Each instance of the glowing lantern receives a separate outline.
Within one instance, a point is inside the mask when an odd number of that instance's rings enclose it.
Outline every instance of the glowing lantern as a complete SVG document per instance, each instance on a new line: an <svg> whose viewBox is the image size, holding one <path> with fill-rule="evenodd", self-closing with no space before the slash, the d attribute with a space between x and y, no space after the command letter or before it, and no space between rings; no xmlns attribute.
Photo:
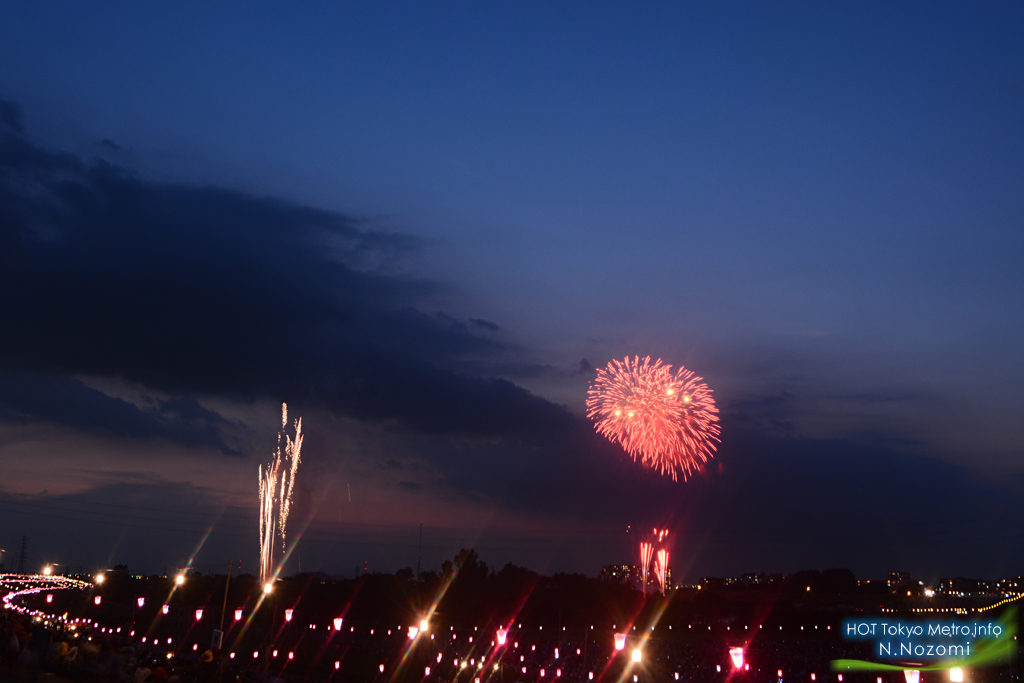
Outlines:
<svg viewBox="0 0 1024 683"><path fill-rule="evenodd" d="M140 609L144 607L145 602L145 598L141 597L137 599L137 605Z"/></svg>
<svg viewBox="0 0 1024 683"><path fill-rule="evenodd" d="M94 599L94 604L96 605L100 605L102 600L101 596L95 596Z"/></svg>
<svg viewBox="0 0 1024 683"><path fill-rule="evenodd" d="M253 656L254 659L258 658L258 651L254 651Z"/></svg>
<svg viewBox="0 0 1024 683"><path fill-rule="evenodd" d="M272 653L272 657L275 658L278 656L278 650L273 650Z"/></svg>
<svg viewBox="0 0 1024 683"><path fill-rule="evenodd" d="M380 664L379 667L380 674L384 672L384 664Z"/></svg>
<svg viewBox="0 0 1024 683"><path fill-rule="evenodd" d="M337 671L340 667L340 661L336 661L334 664L335 671L336 669Z"/></svg>
<svg viewBox="0 0 1024 683"><path fill-rule="evenodd" d="M162 614L166 615L169 611L169 606L165 604L165 605L162 606Z"/></svg>
<svg viewBox="0 0 1024 683"><path fill-rule="evenodd" d="M287 609L284 611L285 619L288 623L292 620L293 614L293 609Z"/></svg>
<svg viewBox="0 0 1024 683"><path fill-rule="evenodd" d="M343 618L334 618L333 620L333 624L334 628L336 631L340 630L343 622Z"/></svg>
<svg viewBox="0 0 1024 683"><path fill-rule="evenodd" d="M203 614L203 610L198 608L195 612L195 617L196 621L202 620L201 619Z"/></svg>
<svg viewBox="0 0 1024 683"><path fill-rule="evenodd" d="M47 604L52 603L53 596L50 594L49 593L46 597L46 602L49 603Z"/></svg>
<svg viewBox="0 0 1024 683"><path fill-rule="evenodd" d="M916 669L909 669L904 671L906 683L919 683L920 675L920 671Z"/></svg>
<svg viewBox="0 0 1024 683"><path fill-rule="evenodd" d="M410 626L408 629L408 635L409 639L415 639L419 631L418 627L414 626Z"/></svg>
<svg viewBox="0 0 1024 683"><path fill-rule="evenodd" d="M243 614L243 610L239 609L238 609L234 611L234 620L239 622L242 618Z"/></svg>
<svg viewBox="0 0 1024 683"><path fill-rule="evenodd" d="M497 629L497 641L498 645L505 645L508 633L507 629Z"/></svg>
<svg viewBox="0 0 1024 683"><path fill-rule="evenodd" d="M619 651L624 650L626 641L626 634L615 633L614 638L615 650Z"/></svg>
<svg viewBox="0 0 1024 683"><path fill-rule="evenodd" d="M729 648L729 654L733 662L734 668L738 669L743 667L744 651L742 647Z"/></svg>
<svg viewBox="0 0 1024 683"><path fill-rule="evenodd" d="M425 671L424 676L429 676L430 674L430 668L428 665L426 668L425 666Z"/></svg>
<svg viewBox="0 0 1024 683"><path fill-rule="evenodd" d="M289 660L293 660L294 656L294 652L289 652L288 654L288 658Z"/></svg>

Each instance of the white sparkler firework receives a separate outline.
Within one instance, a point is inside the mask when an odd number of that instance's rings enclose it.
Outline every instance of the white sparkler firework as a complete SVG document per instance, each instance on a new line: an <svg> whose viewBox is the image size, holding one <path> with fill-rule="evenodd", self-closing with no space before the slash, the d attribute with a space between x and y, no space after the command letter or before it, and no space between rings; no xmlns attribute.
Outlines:
<svg viewBox="0 0 1024 683"><path fill-rule="evenodd" d="M660 549L657 554L657 559L655 563L655 575L660 585L662 594L665 594L667 587L667 572L669 557L669 553L664 549Z"/></svg>
<svg viewBox="0 0 1024 683"><path fill-rule="evenodd" d="M643 591L645 594L649 575L649 570L651 561L653 554L653 543L643 542L640 545L640 558L641 562L640 571Z"/></svg>
<svg viewBox="0 0 1024 683"><path fill-rule="evenodd" d="M265 586L273 577L276 570L274 566L274 549L276 537L280 536L282 554L286 549L286 527L303 440L301 418L294 421L295 435L294 440L284 432L288 423L287 403L282 403L282 425L278 435L278 444L271 461L264 470L263 464L259 466L260 549L260 583ZM282 451L282 435L285 445Z"/></svg>

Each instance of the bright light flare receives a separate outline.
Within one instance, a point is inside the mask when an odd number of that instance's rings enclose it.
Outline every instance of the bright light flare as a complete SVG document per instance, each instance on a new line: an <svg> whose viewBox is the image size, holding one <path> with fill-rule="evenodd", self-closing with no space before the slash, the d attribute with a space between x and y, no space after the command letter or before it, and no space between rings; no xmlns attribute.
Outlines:
<svg viewBox="0 0 1024 683"><path fill-rule="evenodd" d="M184 574L180 574L176 576L175 581L175 585L179 586L183 585L185 581L185 577Z"/></svg>
<svg viewBox="0 0 1024 683"><path fill-rule="evenodd" d="M502 646L506 644L508 632L506 629L497 629L497 643Z"/></svg>
<svg viewBox="0 0 1024 683"><path fill-rule="evenodd" d="M615 650L620 651L625 649L626 639L626 634L614 633L614 640Z"/></svg>
<svg viewBox="0 0 1024 683"><path fill-rule="evenodd" d="M415 639L419 632L419 628L415 626L409 626L408 629L408 637L410 640Z"/></svg>
<svg viewBox="0 0 1024 683"><path fill-rule="evenodd" d="M734 647L729 649L729 654L735 669L739 669L743 667L744 659L744 651L742 647Z"/></svg>
<svg viewBox="0 0 1024 683"><path fill-rule="evenodd" d="M920 677L920 670L914 669L908 669L903 672L905 677L906 683L919 683Z"/></svg>
<svg viewBox="0 0 1024 683"><path fill-rule="evenodd" d="M241 620L243 616L243 610L237 608L234 612L234 619L236 622Z"/></svg>
<svg viewBox="0 0 1024 683"><path fill-rule="evenodd" d="M202 618L204 609L198 609L196 610L195 611L195 620L199 622Z"/></svg>
<svg viewBox="0 0 1024 683"><path fill-rule="evenodd" d="M143 607L145 603L145 597L141 597L136 600L137 607L141 609Z"/></svg>
<svg viewBox="0 0 1024 683"><path fill-rule="evenodd" d="M639 648L635 648L632 652L631 658L633 663L640 663L642 660L642 653Z"/></svg>
<svg viewBox="0 0 1024 683"><path fill-rule="evenodd" d="M953 683L962 683L964 680L963 670L959 667L955 667L950 669L949 674L950 681Z"/></svg>
<svg viewBox="0 0 1024 683"><path fill-rule="evenodd" d="M284 614L286 622L290 622L292 620L294 611L292 610L294 609L285 609ZM270 591L265 591L268 592Z"/></svg>
<svg viewBox="0 0 1024 683"><path fill-rule="evenodd" d="M691 371L681 365L673 374L671 365L664 364L660 358L652 363L649 356L642 359L636 356L612 361L602 368L588 390L587 416L594 421L597 432L623 447L632 458L676 480L681 475L684 480L703 469L704 464L715 455L720 432L718 410L709 387Z"/></svg>

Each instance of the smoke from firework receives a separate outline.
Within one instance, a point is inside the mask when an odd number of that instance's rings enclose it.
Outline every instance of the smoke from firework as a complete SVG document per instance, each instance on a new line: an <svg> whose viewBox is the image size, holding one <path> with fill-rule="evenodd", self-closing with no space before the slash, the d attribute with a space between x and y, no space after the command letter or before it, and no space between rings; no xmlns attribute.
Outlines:
<svg viewBox="0 0 1024 683"><path fill-rule="evenodd" d="M714 454L719 435L718 412L709 387L691 371L681 365L673 374L671 365L663 364L661 358L652 363L649 356L642 359L636 357L610 361L598 374L588 391L587 416L594 421L597 432L622 446L633 459L677 480L680 473L684 480L691 474L701 471L704 465Z"/></svg>

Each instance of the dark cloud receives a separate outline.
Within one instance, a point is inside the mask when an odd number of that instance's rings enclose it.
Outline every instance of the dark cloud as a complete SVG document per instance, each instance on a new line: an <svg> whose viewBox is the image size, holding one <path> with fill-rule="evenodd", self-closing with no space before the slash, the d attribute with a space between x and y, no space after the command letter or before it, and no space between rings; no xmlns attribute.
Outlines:
<svg viewBox="0 0 1024 683"><path fill-rule="evenodd" d="M100 142L100 146L112 150L117 151L121 151L121 146L109 139L105 138Z"/></svg>
<svg viewBox="0 0 1024 683"><path fill-rule="evenodd" d="M82 373L125 378L178 395L217 394L241 399L268 398L322 406L367 420L394 419L422 432L494 434L556 428L572 420L566 411L508 382L479 375L478 363L502 354L500 342L472 334L468 325L451 315L421 313L417 304L439 289L436 284L360 266L390 260L418 247L408 236L369 229L353 217L216 187L195 187L147 180L102 161L88 162L69 154L51 152L12 134L0 136L0 283L5 293L0 325L16 332L0 338L0 367L51 375Z"/></svg>
<svg viewBox="0 0 1024 683"><path fill-rule="evenodd" d="M0 123L7 127L11 131L18 134L24 134L24 129L22 119L21 109L16 103L0 98Z"/></svg>
<svg viewBox="0 0 1024 683"><path fill-rule="evenodd" d="M495 323L487 320L476 318L469 318L469 322L473 325L484 329L491 332L498 332L501 328Z"/></svg>
<svg viewBox="0 0 1024 683"><path fill-rule="evenodd" d="M61 377L44 377L20 373L0 372L0 420L23 423L39 420L94 434L135 439L162 439L185 446L214 448L226 454L237 455L237 450L226 445L221 430L229 424L217 414L205 409L194 399L177 399L158 402L148 411L119 398L112 397L87 386L79 380Z"/></svg>

